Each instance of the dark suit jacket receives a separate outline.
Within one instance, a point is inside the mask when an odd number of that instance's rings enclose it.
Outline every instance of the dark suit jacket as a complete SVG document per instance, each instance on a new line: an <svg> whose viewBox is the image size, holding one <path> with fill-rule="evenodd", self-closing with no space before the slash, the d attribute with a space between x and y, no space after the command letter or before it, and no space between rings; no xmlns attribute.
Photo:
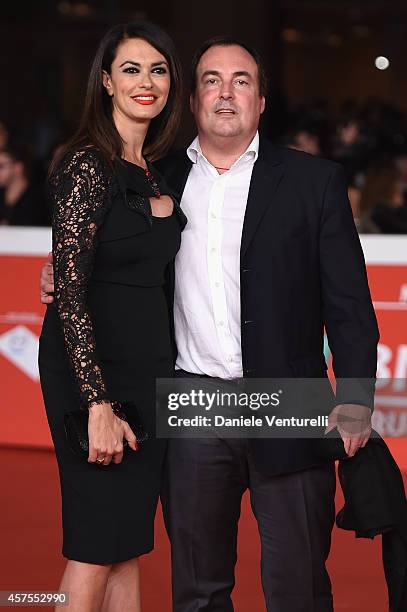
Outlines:
<svg viewBox="0 0 407 612"><path fill-rule="evenodd" d="M350 402L372 405L376 368L378 329L369 291L363 255L347 196L346 182L342 168L338 164L300 152L276 147L261 136L258 160L254 164L243 227L240 261L241 301L241 344L244 376L258 378L325 377L327 368L323 353L323 335L325 326L333 358L334 373L337 379L358 378L357 383L339 379L337 387L337 403ZM255 439L252 444L254 457L258 469L264 473L275 474L302 469L321 462L326 449L321 450L313 439ZM192 164L184 149L155 164L180 199ZM173 290L173 268L169 273L169 296Z"/></svg>

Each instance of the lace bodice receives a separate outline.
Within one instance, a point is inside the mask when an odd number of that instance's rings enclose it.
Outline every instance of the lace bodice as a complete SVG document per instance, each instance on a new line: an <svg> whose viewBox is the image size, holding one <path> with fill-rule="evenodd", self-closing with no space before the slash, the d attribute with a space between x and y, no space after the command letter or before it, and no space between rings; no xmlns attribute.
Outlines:
<svg viewBox="0 0 407 612"><path fill-rule="evenodd" d="M92 271L97 240L96 233L104 218L110 199L110 190L114 179L112 174L96 152L84 149L66 157L50 180L50 190L54 205L53 214L53 255L55 294L55 301L62 327L67 353L78 387L83 408L88 408L91 403L110 399L102 375L96 347L92 324L86 302L87 287Z"/></svg>

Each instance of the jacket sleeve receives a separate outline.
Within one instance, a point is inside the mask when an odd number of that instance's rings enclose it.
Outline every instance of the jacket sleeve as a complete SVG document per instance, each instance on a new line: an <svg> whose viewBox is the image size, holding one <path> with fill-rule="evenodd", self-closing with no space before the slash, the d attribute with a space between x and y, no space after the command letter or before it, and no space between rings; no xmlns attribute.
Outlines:
<svg viewBox="0 0 407 612"><path fill-rule="evenodd" d="M91 318L87 305L87 288L93 265L96 246L96 233L104 217L109 196L109 188L106 170L98 156L89 150L77 152L65 159L50 180L50 191L53 204L53 255L55 294L55 302L62 328L66 348L74 377L78 386L82 408L87 409L91 403L99 403L108 399L108 393L102 375L96 347Z"/></svg>
<svg viewBox="0 0 407 612"><path fill-rule="evenodd" d="M333 368L337 383L336 396L338 403L356 403L373 407L379 333L369 289L364 258L347 194L346 180L341 166L335 164L325 189L319 239L321 288L324 322L333 359Z"/></svg>

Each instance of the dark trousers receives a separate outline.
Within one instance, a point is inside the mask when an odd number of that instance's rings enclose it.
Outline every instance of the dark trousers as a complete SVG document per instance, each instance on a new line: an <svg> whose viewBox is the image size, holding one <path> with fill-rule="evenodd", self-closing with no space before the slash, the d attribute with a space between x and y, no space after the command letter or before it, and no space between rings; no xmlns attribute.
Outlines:
<svg viewBox="0 0 407 612"><path fill-rule="evenodd" d="M173 612L233 612L231 595L234 585L234 571L237 555L237 533L242 495L249 488L252 509L257 521L261 540L261 574L267 612L332 612L333 608L330 580L325 565L330 549L331 532L334 522L335 471L333 461L317 467L281 476L264 476L256 470L250 452L248 440L211 438L207 439L174 439L169 442L162 499L167 530L171 541L172 555Z"/></svg>

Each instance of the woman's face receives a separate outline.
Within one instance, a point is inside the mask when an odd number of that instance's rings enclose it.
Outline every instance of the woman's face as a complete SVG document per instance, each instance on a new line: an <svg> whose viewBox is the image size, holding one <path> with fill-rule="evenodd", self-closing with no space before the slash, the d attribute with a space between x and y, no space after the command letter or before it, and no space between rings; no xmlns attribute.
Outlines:
<svg viewBox="0 0 407 612"><path fill-rule="evenodd" d="M114 118L121 117L140 122L150 121L162 111L167 101L170 88L170 71L168 63L164 56L145 40L138 38L131 38L122 42L119 46L109 74L103 71L103 83L112 100Z"/></svg>

